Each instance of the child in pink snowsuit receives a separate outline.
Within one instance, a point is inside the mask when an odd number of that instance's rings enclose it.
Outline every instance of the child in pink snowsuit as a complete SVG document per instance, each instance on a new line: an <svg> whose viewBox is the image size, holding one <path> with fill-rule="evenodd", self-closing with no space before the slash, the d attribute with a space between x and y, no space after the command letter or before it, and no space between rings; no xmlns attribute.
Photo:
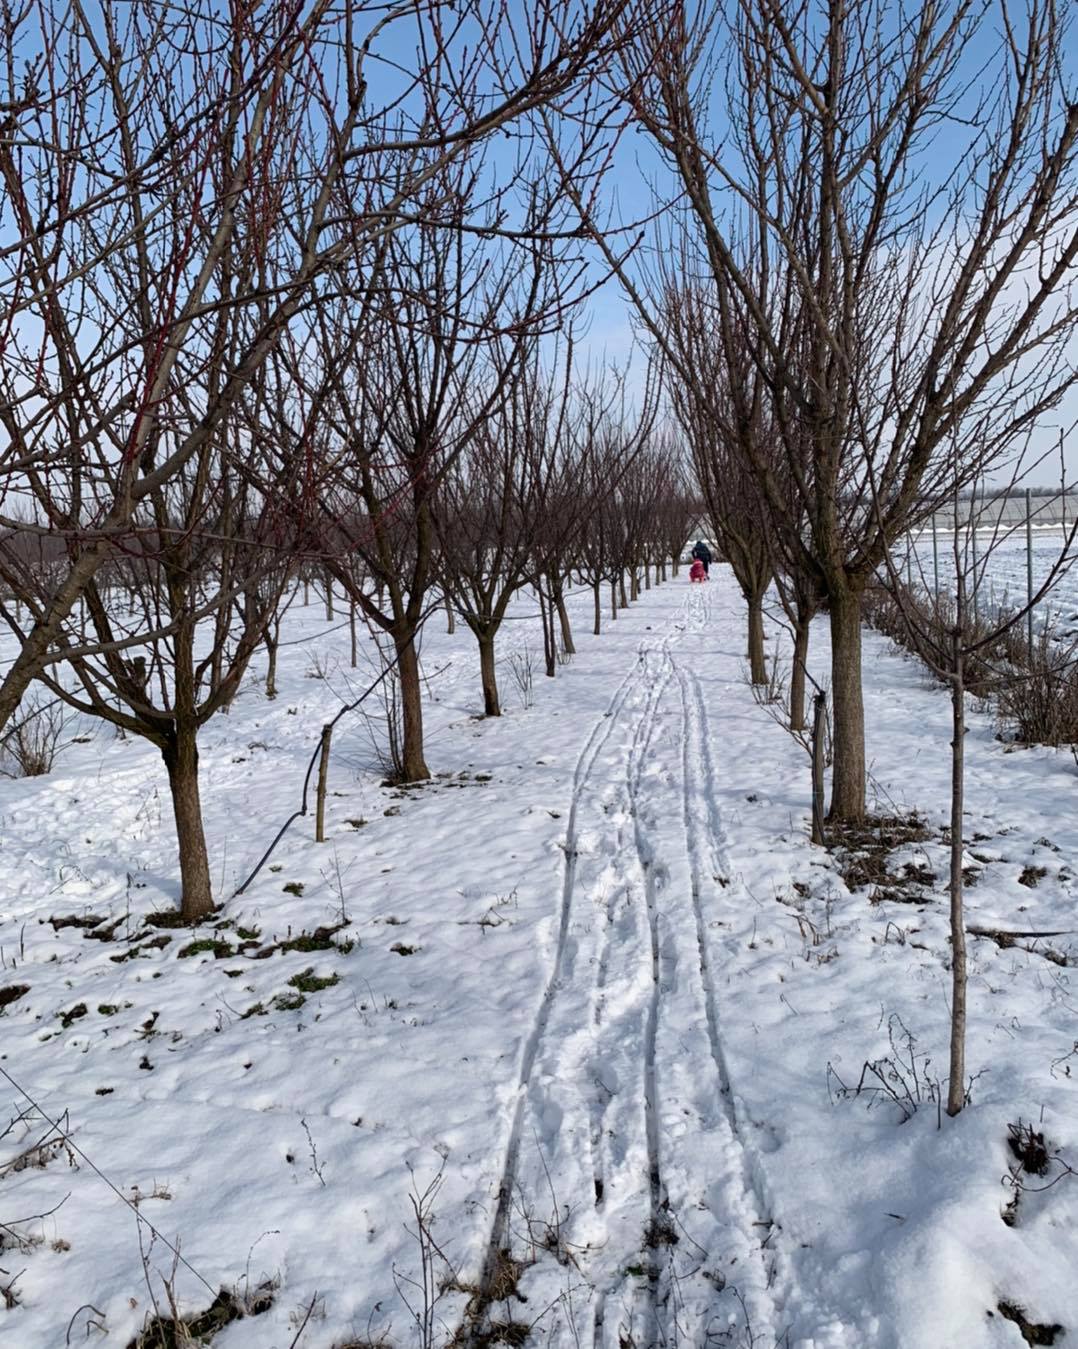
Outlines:
<svg viewBox="0 0 1078 1349"><path fill-rule="evenodd" d="M689 573L690 582L705 582L707 579L706 569L702 560L697 558L692 561Z"/></svg>

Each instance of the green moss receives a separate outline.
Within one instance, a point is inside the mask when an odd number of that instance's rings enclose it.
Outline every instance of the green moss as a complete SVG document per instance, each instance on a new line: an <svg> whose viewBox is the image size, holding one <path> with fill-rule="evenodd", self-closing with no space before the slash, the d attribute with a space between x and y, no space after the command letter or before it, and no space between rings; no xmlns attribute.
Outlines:
<svg viewBox="0 0 1078 1349"><path fill-rule="evenodd" d="M304 885L302 882L293 881L284 884L282 888L284 892L300 898L304 892Z"/></svg>
<svg viewBox="0 0 1078 1349"><path fill-rule="evenodd" d="M180 949L177 954L178 958L185 958L204 953L212 953L215 959L225 958L235 954L235 949L229 942L219 939L206 938L197 940Z"/></svg>
<svg viewBox="0 0 1078 1349"><path fill-rule="evenodd" d="M312 967L292 977L288 982L290 986L305 994L314 993L333 986L339 982L340 977L337 973L324 977L315 976Z"/></svg>
<svg viewBox="0 0 1078 1349"><path fill-rule="evenodd" d="M304 932L276 943L271 943L263 947L253 954L252 958L258 960L267 959L278 952L298 951L304 953L332 950L346 954L357 944L353 941L335 942L334 937L348 923L343 923L332 927L320 927L311 932Z"/></svg>

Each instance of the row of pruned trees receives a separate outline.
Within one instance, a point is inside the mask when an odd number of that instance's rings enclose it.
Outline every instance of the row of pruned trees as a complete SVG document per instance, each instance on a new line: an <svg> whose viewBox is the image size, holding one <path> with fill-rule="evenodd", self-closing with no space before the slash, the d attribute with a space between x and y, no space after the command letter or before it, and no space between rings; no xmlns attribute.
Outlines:
<svg viewBox="0 0 1078 1349"><path fill-rule="evenodd" d="M388 6L357 0L263 0L225 8L206 0L66 0L44 7L0 0L0 29L10 59L0 73L0 343L0 610L19 646L0 680L0 731L36 679L67 704L153 742L167 765L180 841L184 913L193 918L213 905L198 793L198 730L230 700L260 644L274 641L287 581L298 562L317 562L395 646L404 687L417 688L414 640L439 556L432 497L517 388L536 349L591 285L551 160L548 109L558 107L557 155L581 181L596 180L621 128L607 77L638 30L629 0L548 0L513 10L494 0ZM407 769L424 773L420 728Z"/></svg>
<svg viewBox="0 0 1078 1349"><path fill-rule="evenodd" d="M1071 5L1042 0L896 6L881 0L735 0L717 6L656 5L624 57L623 80L634 115L669 171L677 207L663 216L653 267L626 260L582 193L575 195L582 222L620 273L640 319L664 361L676 415L688 438L706 507L747 600L752 677L764 679L758 617L763 593L773 577L796 634L790 723L802 725L808 620L823 607L830 623L834 764L830 816L842 824L861 821L867 804L861 656L862 605L867 588L883 576L896 596L897 623L952 692L951 908L952 980L949 1114L959 1113L966 1098L963 882L963 742L967 671L1023 621L1022 609L980 627L968 603L956 510L954 598L949 605L903 593L895 560L921 525L990 474L1007 474L1056 435L1044 426L1078 383L1078 74ZM1030 677L1014 668L995 672L1004 683Z"/></svg>
<svg viewBox="0 0 1078 1349"><path fill-rule="evenodd" d="M671 203L654 224L655 248L625 257L618 233L565 173L584 228L619 275L643 328L662 357L675 413L689 441L707 511L749 603L752 677L763 678L759 617L762 595L774 575L798 636L795 676L801 685L809 616L824 607L830 622L834 765L830 815L857 821L865 812L865 736L861 668L861 598L897 543L969 485L1018 457L1078 380L1073 351L1078 313L1078 95L1071 7L1047 2L898 6L875 0L830 5L819 0L733 0L716 6L654 4L640 17L637 38L621 52L621 80L631 112L669 174L654 174L660 199ZM803 718L803 686L792 689L794 723Z"/></svg>
<svg viewBox="0 0 1078 1349"><path fill-rule="evenodd" d="M568 361L552 375L534 350L494 403L486 385L499 375L467 364L483 410L458 400L432 425L442 444L460 436L461 445L437 476L400 483L396 459L350 452L335 475L324 464L316 498L323 525L298 534L253 484L253 474L236 480L225 469L206 502L211 473L194 471L171 480L156 530L148 526L137 548L117 549L86 586L78 614L61 627L52 658L37 678L57 702L150 742L160 750L167 770L177 832L184 915L194 920L214 907L200 797L198 735L212 716L227 709L260 646L266 655L265 696L275 697L276 650L282 616L314 570L326 593L328 618L334 584L376 637L376 663L391 664L402 710L396 769L402 782L427 778L418 644L422 626L443 600L474 634L485 715L501 714L494 643L514 598L527 590L543 615L547 676L555 676L562 653L574 651L566 594L577 586L610 587L612 615L679 560L694 513L674 443L655 439L648 409L630 417L602 378L576 383ZM35 535L20 531L7 541L12 551L34 552ZM388 631L394 643L387 651L377 639ZM599 633L601 608L596 598L594 632Z"/></svg>
<svg viewBox="0 0 1078 1349"><path fill-rule="evenodd" d="M562 355L546 336L545 315L566 303L567 267L551 250L525 250L464 231L464 187L456 164L436 181L453 189L457 229L448 223L444 198L409 226L387 234L378 262L377 283L362 290L350 263L334 265L309 326L282 332L196 454L156 476L130 513L129 527L93 544L102 553L70 614L59 620L49 605L95 530L47 528L39 520L71 491L70 476L30 477L39 515L11 521L2 546L9 619L26 648L47 623L54 634L35 675L58 700L157 746L167 767L178 836L184 911L190 918L209 911L213 902L199 791L198 733L210 718L228 705L260 645L272 666L290 579L298 568L336 582L373 632L389 637L402 704L401 778L426 778L417 634L441 595L477 636L486 712L499 711L493 644L510 599L525 585L534 586L543 615L548 674L554 675L558 646L572 650L564 592L585 569L624 603L624 571L634 595L642 572L679 549L689 522L675 446L653 435L654 404L647 390L634 411L616 378L575 369L570 342ZM239 359L238 308L216 314L222 367ZM91 504L112 484L117 465L106 463L82 499ZM187 388L186 421L198 417L198 392Z"/></svg>

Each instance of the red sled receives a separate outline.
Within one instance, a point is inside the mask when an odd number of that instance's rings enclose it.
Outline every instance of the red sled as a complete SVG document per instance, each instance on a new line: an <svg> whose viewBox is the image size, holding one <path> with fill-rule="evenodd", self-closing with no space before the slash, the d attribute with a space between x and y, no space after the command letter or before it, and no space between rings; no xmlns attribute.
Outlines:
<svg viewBox="0 0 1078 1349"><path fill-rule="evenodd" d="M704 582L708 579L706 570L703 562L699 559L694 559L689 570L689 578L690 582Z"/></svg>

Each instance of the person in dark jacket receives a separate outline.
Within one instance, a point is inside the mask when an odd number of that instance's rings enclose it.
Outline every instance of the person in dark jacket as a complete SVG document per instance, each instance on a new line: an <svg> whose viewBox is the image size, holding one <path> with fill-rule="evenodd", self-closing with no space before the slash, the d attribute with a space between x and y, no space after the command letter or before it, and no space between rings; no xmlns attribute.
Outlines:
<svg viewBox="0 0 1078 1349"><path fill-rule="evenodd" d="M697 540L692 550L691 555L693 559L701 561L704 568L705 574L709 574L710 565L712 560L711 552L703 541Z"/></svg>

